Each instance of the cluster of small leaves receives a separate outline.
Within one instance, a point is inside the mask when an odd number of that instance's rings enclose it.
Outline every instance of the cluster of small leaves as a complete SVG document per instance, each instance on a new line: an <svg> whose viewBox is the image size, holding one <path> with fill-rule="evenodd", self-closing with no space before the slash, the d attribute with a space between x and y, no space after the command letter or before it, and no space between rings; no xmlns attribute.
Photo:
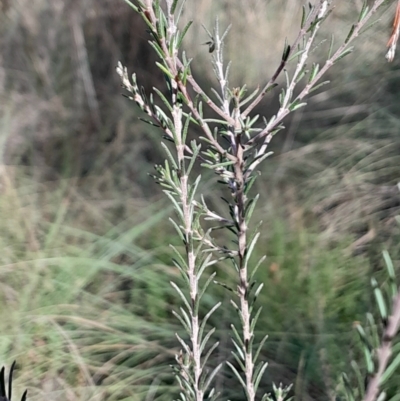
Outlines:
<svg viewBox="0 0 400 401"><path fill-rule="evenodd" d="M174 206L177 217L171 221L184 246L185 254L173 246L175 256L173 262L180 272L187 291L183 290L175 283L171 283L181 298L183 305L178 312L173 312L188 334L189 342L177 335L178 340L182 347L181 351L176 357L176 366L173 367L181 389L181 400L186 401L207 399L214 400L218 395L211 386L212 381L223 364L219 365L210 372L206 368L208 360L218 345L218 341L209 346L210 339L216 328L207 329L208 320L221 303L216 304L200 321L199 308L203 296L216 274L209 275L202 287L200 284L205 270L216 262L211 252L206 252L204 246L208 244L209 234L203 231L200 222L201 216L205 214L207 218L215 218L215 214L207 213L207 209L195 200L201 178L200 174L192 183L190 179L195 162L200 158L201 147L194 139L188 146L187 139L189 124L193 119L189 113L183 113L182 104L187 103L188 99L179 88L178 82L185 86L190 69L190 61L185 60L185 65L182 70L176 62L176 57L184 35L190 24L180 33L176 26L182 11L183 4L177 9L177 1L167 1L167 15L158 1L146 5L140 2L132 7L142 15L149 28L149 32L152 37L151 44L163 62L157 64L165 75L169 93L168 97L154 87L154 91L163 101L167 111L155 104L153 95L147 97L143 89L139 88L135 76L130 81L126 69L120 63L116 69L121 77L124 88L130 92L130 97L151 119L145 121L163 128L166 139L174 144L175 151L171 151L167 145L163 143L167 158L163 165L157 165L155 178Z"/></svg>
<svg viewBox="0 0 400 401"><path fill-rule="evenodd" d="M229 258L237 272L238 284L234 289L220 283L236 296L230 301L239 316L241 327L232 326L232 334L234 363L227 362L242 385L248 401L254 401L268 363L258 360L267 335L254 347L255 339L254 332L261 309L254 305L263 285L256 282L255 273L264 260L263 256L254 267L250 265L252 254L260 234L260 223L249 232L250 221L259 196L252 194L251 189L258 175L257 168L270 154L268 147L274 135L285 127L281 124L287 115L305 105L305 98L326 83L320 80L331 66L353 51L350 45L385 0L375 0L370 8L365 4L356 23L352 27L345 41L334 50L335 42L332 36L326 61L322 64L314 63L311 67L307 66L309 55L317 45L316 38L321 26L334 8L329 0L316 0L314 4L304 5L298 36L292 44L285 43L281 60L274 74L265 85L248 94L246 86L229 88L229 64L225 68L223 54L224 40L230 28L220 34L218 19L212 33L205 28L209 38L207 42L219 88L212 89L213 95L207 95L192 75L191 61L180 48L184 37L192 22L188 22L181 31L177 28L185 1L165 0L165 7L157 0L123 0L141 15L148 27L151 45L159 57L158 66L166 78L167 94L154 87L154 92L163 103L162 107L156 104L152 93L149 97L138 85L134 74L130 80L126 69L120 63L117 67L123 86L148 118L143 121L162 128L166 140L173 143L174 150L163 143L167 158L164 164L156 166L156 179L175 207L178 220L171 220L184 246L184 254L175 248L175 264L181 272L186 288L182 291L177 284L172 283L184 303L176 315L189 335L190 344L178 336L183 351L176 356L176 372L181 388L181 398L185 401L193 400L201 401L206 395L213 400L217 395L209 384L222 365L207 374L205 364L219 343L214 344L206 351L208 342L215 329L206 330L207 321L219 304L212 308L200 322L199 315L199 303L207 288L214 280L215 273L211 274L200 289L200 281L207 267L215 264L222 258ZM222 198L227 205L226 216L210 209L202 196L197 195L202 176L191 179L194 166L198 161L203 168L214 170L220 184L231 193L230 199ZM279 94L280 106L273 116L254 115L253 110L269 92L276 88L278 76L285 74L286 84ZM213 229L227 229L234 238L233 245L221 244L212 237ZM188 143L188 134L191 123L202 130L197 140ZM274 391L276 399L283 400L288 396L289 388L279 386ZM212 221L213 226L207 230L203 229L204 220ZM205 116L204 106L216 115L210 118ZM288 63L294 63L293 73L288 72ZM271 395L263 394L262 400L269 400Z"/></svg>
<svg viewBox="0 0 400 401"><path fill-rule="evenodd" d="M400 344L399 340L400 318L400 292L396 282L396 278L392 260L386 250L383 254L387 269L388 279L381 288L373 277L371 283L378 312L376 318L370 312L367 315L365 328L358 321L354 324L359 336L364 358L365 369L361 369L355 361L351 362L355 380L354 384L345 373L342 376L343 395L346 401L364 400L369 401L377 400L382 401L387 399L386 389L388 382L400 365ZM394 401L397 397L389 399Z"/></svg>

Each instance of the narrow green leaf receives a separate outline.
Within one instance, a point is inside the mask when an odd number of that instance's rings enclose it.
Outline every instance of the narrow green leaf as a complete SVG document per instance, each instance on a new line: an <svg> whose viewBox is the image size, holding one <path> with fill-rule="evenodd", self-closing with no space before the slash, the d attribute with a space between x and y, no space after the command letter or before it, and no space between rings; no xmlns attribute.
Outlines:
<svg viewBox="0 0 400 401"><path fill-rule="evenodd" d="M363 344L367 347L369 351L372 351L374 348L371 343L366 334L363 328L360 324L356 323L355 327L358 333Z"/></svg>
<svg viewBox="0 0 400 401"><path fill-rule="evenodd" d="M161 60L162 60L166 57L165 56L162 49L159 44L153 41L150 41L149 43L153 49L154 49Z"/></svg>
<svg viewBox="0 0 400 401"><path fill-rule="evenodd" d="M171 105L162 92L155 87L153 87L153 89L161 99L168 109L170 111L174 110L173 109Z"/></svg>
<svg viewBox="0 0 400 401"><path fill-rule="evenodd" d="M240 368L244 373L245 371L245 367L243 363L243 361L237 353L233 351L231 351L231 353L235 359Z"/></svg>
<svg viewBox="0 0 400 401"><path fill-rule="evenodd" d="M163 73L169 77L170 79L175 80L175 79L174 75L170 72L168 68L162 64L158 62L156 62L156 64L159 68L160 69L161 69Z"/></svg>
<svg viewBox="0 0 400 401"><path fill-rule="evenodd" d="M221 363L212 371L208 377L206 382L203 388L204 391L206 391L209 387L212 381L216 375L223 365L223 363Z"/></svg>
<svg viewBox="0 0 400 401"><path fill-rule="evenodd" d="M231 299L230 302L234 308L237 312L240 312L240 310L237 304Z"/></svg>
<svg viewBox="0 0 400 401"><path fill-rule="evenodd" d="M214 38L213 37L213 35L211 33L203 23L202 26L204 30L205 30L210 39Z"/></svg>
<svg viewBox="0 0 400 401"><path fill-rule="evenodd" d="M314 63L312 67L308 82L309 83L311 83L317 75L319 71L319 65L318 63Z"/></svg>
<svg viewBox="0 0 400 401"><path fill-rule="evenodd" d="M354 47L350 47L350 48L342 52L335 61L335 63L342 59L353 52L354 51Z"/></svg>
<svg viewBox="0 0 400 401"><path fill-rule="evenodd" d="M374 287L374 292L375 298L377 303L381 318L385 321L387 320L388 316L388 314L385 300L384 299L381 291L379 287L378 289L378 284L374 278L372 278L371 282L373 289Z"/></svg>
<svg viewBox="0 0 400 401"><path fill-rule="evenodd" d="M290 80L290 79L287 69L282 70L284 71L284 73L286 80L286 88L289 88L291 83Z"/></svg>
<svg viewBox="0 0 400 401"><path fill-rule="evenodd" d="M265 335L258 346L253 358L253 362L256 363L256 361L257 361L261 351L265 343L268 338L268 335Z"/></svg>
<svg viewBox="0 0 400 401"><path fill-rule="evenodd" d="M172 15L175 14L176 8L178 1L179 0L173 0L173 2L171 6L170 12Z"/></svg>
<svg viewBox="0 0 400 401"><path fill-rule="evenodd" d="M371 28L375 26L377 23L381 22L381 19L378 19L374 21L363 28L360 32L361 36L362 35L366 32Z"/></svg>
<svg viewBox="0 0 400 401"><path fill-rule="evenodd" d="M199 303L209 285L214 278L216 274L216 272L213 272L208 278L206 282L203 286L200 292L199 291L198 301ZM209 255L210 257L213 255Z"/></svg>
<svg viewBox="0 0 400 401"><path fill-rule="evenodd" d="M152 126L159 127L161 126L152 121L141 117L137 118L141 121L142 121Z"/></svg>
<svg viewBox="0 0 400 401"><path fill-rule="evenodd" d="M385 384L395 372L396 370L400 365L400 354L397 354L397 355L391 363L386 369L384 373L382 375L379 383L381 386Z"/></svg>
<svg viewBox="0 0 400 401"><path fill-rule="evenodd" d="M206 314L200 326L199 333L199 341L202 341L204 329L205 329L207 322L210 317L215 311L217 309L218 309L221 304L221 302L218 302L217 304L212 307L210 311Z"/></svg>
<svg viewBox="0 0 400 401"><path fill-rule="evenodd" d="M331 57L333 52L334 40L334 35L332 34L331 36L329 49L328 54L327 60L328 58L328 61Z"/></svg>
<svg viewBox="0 0 400 401"><path fill-rule="evenodd" d="M347 397L347 401L355 401L354 393L349 380L346 374L344 373L342 373L342 378Z"/></svg>
<svg viewBox="0 0 400 401"><path fill-rule="evenodd" d="M207 401L215 401L219 398L221 394L220 392L216 393L215 394L215 389L212 389L209 394L208 397Z"/></svg>
<svg viewBox="0 0 400 401"><path fill-rule="evenodd" d="M189 286L190 286L190 281L188 277L187 272L186 272L175 258L173 258L172 261L173 263L179 270L183 279L184 279L186 284Z"/></svg>
<svg viewBox="0 0 400 401"><path fill-rule="evenodd" d="M172 314L176 317L184 328L187 333L189 334L191 333L191 329L190 328L186 322L176 311L172 310Z"/></svg>
<svg viewBox="0 0 400 401"><path fill-rule="evenodd" d="M253 301L253 304L256 300L264 285L264 283L260 283L256 291L255 292L253 299L252 303Z"/></svg>
<svg viewBox="0 0 400 401"><path fill-rule="evenodd" d="M189 329L188 333L190 336L191 330L190 332L191 325L191 321L189 316L187 312L181 307L178 309L180 309L182 316L184 319Z"/></svg>
<svg viewBox="0 0 400 401"><path fill-rule="evenodd" d="M366 363L366 366L368 374L373 375L375 372L375 366L372 354L366 346L364 348L363 346L364 355Z"/></svg>
<svg viewBox="0 0 400 401"><path fill-rule="evenodd" d="M160 107L156 105L154 105L156 111L156 115L157 117L163 125L165 127L169 127L173 134L175 134L175 128L170 119ZM177 142L176 135L174 135L174 139L175 143Z"/></svg>
<svg viewBox="0 0 400 401"><path fill-rule="evenodd" d="M364 397L365 391L365 379L362 375L359 367L355 361L353 360L351 363L352 368L356 376L358 385L358 390L360 393L360 398Z"/></svg>
<svg viewBox="0 0 400 401"><path fill-rule="evenodd" d="M243 388L248 398L248 393L246 384L245 383L237 370L231 363L227 361L226 363L230 368L234 374L235 374Z"/></svg>
<svg viewBox="0 0 400 401"><path fill-rule="evenodd" d="M309 71L306 69L306 65L305 64L299 73L295 81L297 85L302 79L303 79L306 74L308 74Z"/></svg>
<svg viewBox="0 0 400 401"><path fill-rule="evenodd" d="M381 337L378 328L378 326L375 321L373 314L368 312L366 315L367 320L370 330L369 336L372 346L373 350L379 347L381 343Z"/></svg>
<svg viewBox="0 0 400 401"><path fill-rule="evenodd" d="M177 338L179 342L187 354L190 355L191 351L190 348L180 336L176 333L175 334L175 335Z"/></svg>
<svg viewBox="0 0 400 401"><path fill-rule="evenodd" d="M215 331L217 329L213 328L211 329L210 329L208 333L204 336L204 339L202 339L200 338L201 343L200 344L200 354L202 354L210 338Z"/></svg>
<svg viewBox="0 0 400 401"><path fill-rule="evenodd" d="M219 342L217 342L212 345L207 353L203 358L202 363L202 369L205 369L206 366L209 358L215 349L219 346Z"/></svg>
<svg viewBox="0 0 400 401"><path fill-rule="evenodd" d="M241 348L233 338L231 338L231 340L234 346L235 347L238 354L242 361L245 361L245 357L243 349Z"/></svg>
<svg viewBox="0 0 400 401"><path fill-rule="evenodd" d="M256 372L255 377L254 387L254 391L257 391L259 385L262 377L264 375L265 371L268 366L268 364L267 362L263 362L260 364L261 368L259 371L260 372Z"/></svg>
<svg viewBox="0 0 400 401"><path fill-rule="evenodd" d="M161 11L160 3L160 0L153 0L151 4L153 5L153 9L157 17L158 19Z"/></svg>
<svg viewBox="0 0 400 401"><path fill-rule="evenodd" d="M179 21L183 11L184 6L186 2L186 0L182 0L180 7L175 19L176 19L176 23L177 25Z"/></svg>
<svg viewBox="0 0 400 401"><path fill-rule="evenodd" d="M301 22L300 26L302 30L303 29L305 24L306 18L306 8L303 4L302 9L302 13Z"/></svg>
<svg viewBox="0 0 400 401"><path fill-rule="evenodd" d="M288 108L289 108L290 111L294 111L298 109L307 105L307 103L306 102L300 103L299 104L297 100L296 101L290 104Z"/></svg>
<svg viewBox="0 0 400 401"><path fill-rule="evenodd" d="M256 205L259 198L259 194L258 194L252 199L251 199L246 207L245 211L246 223L248 224L250 221Z"/></svg>
<svg viewBox="0 0 400 401"><path fill-rule="evenodd" d="M213 88L211 88L211 90L217 98L217 99L222 106L224 103L224 101L220 94Z"/></svg>
<svg viewBox="0 0 400 401"><path fill-rule="evenodd" d="M245 185L244 192L247 196L249 192L254 183L257 178L257 175L252 175L251 177L246 180Z"/></svg>
<svg viewBox="0 0 400 401"><path fill-rule="evenodd" d="M188 204L191 205L192 205L194 198L194 197L196 194L197 189L201 179L201 175L199 175L196 179L195 181L190 187L188 195Z"/></svg>
<svg viewBox="0 0 400 401"><path fill-rule="evenodd" d="M174 245L170 244L170 246L173 250L178 259L180 265L187 270L188 268L187 261L183 258L182 254L178 251Z"/></svg>
<svg viewBox="0 0 400 401"><path fill-rule="evenodd" d="M226 124L226 121L221 119L213 118L206 118L202 120L207 123L208 123L212 122L223 125Z"/></svg>
<svg viewBox="0 0 400 401"><path fill-rule="evenodd" d="M202 263L199 268L197 272L197 277L200 279L204 271L207 267L212 265L214 263L208 263L209 259L209 258L207 258L205 263ZM209 254L210 258L211 259L212 255L213 254ZM206 233L205 237L209 236L208 235L208 233ZM203 244L200 243L200 248Z"/></svg>
<svg viewBox="0 0 400 401"><path fill-rule="evenodd" d="M307 33L312 32L314 31L317 26L324 18L316 18L310 25L308 29L307 28Z"/></svg>
<svg viewBox="0 0 400 401"><path fill-rule="evenodd" d="M224 32L220 39L220 42L223 43L232 26L232 24L229 24L225 31ZM216 28L218 29L218 23Z"/></svg>
<svg viewBox="0 0 400 401"><path fill-rule="evenodd" d="M183 243L186 243L186 241L183 234L181 229L175 221L171 218L169 218L170 223L171 222L179 236Z"/></svg>
<svg viewBox="0 0 400 401"><path fill-rule="evenodd" d="M286 97L286 92L284 88L283 87L279 96L279 102L282 107L284 105L285 95Z"/></svg>
<svg viewBox="0 0 400 401"><path fill-rule="evenodd" d="M185 26L182 32L179 36L179 38L177 42L177 46L175 46L179 49L181 46L183 40L187 32L191 25L192 25L193 21L189 21Z"/></svg>
<svg viewBox="0 0 400 401"><path fill-rule="evenodd" d="M201 166L204 167L211 169L217 169L217 168L229 166L234 164L236 162L234 161L225 161L227 162L223 162L210 165L203 163L202 162Z"/></svg>
<svg viewBox="0 0 400 401"><path fill-rule="evenodd" d="M346 44L352 39L352 35L353 35L355 29L355 25L353 24L346 38L344 43Z"/></svg>
<svg viewBox="0 0 400 401"><path fill-rule="evenodd" d="M385 401L386 399L386 397L387 395L385 391L382 391L377 398L377 400L375 401Z"/></svg>
<svg viewBox="0 0 400 401"><path fill-rule="evenodd" d="M232 323L230 326L233 333L236 339L240 346L244 348L244 344L242 339L239 333L236 328Z"/></svg>
<svg viewBox="0 0 400 401"><path fill-rule="evenodd" d="M192 140L191 145L193 153L190 157L190 160L188 168L187 166L186 174L189 176L196 161L198 156L201 149L201 144L197 146L196 142ZM187 123L189 120L190 119L187 119Z"/></svg>
<svg viewBox="0 0 400 401"><path fill-rule="evenodd" d="M386 401L400 401L400 392L398 393L388 400Z"/></svg>
<svg viewBox="0 0 400 401"><path fill-rule="evenodd" d="M122 0L126 2L124 3L127 3L134 11L139 12L139 8L130 1L128 0Z"/></svg>
<svg viewBox="0 0 400 401"><path fill-rule="evenodd" d="M163 147L165 152L173 167L173 168L177 170L178 168L178 167L177 163L168 147L167 146L164 142L161 142L161 146Z"/></svg>
<svg viewBox="0 0 400 401"><path fill-rule="evenodd" d="M282 56L282 61L286 62L287 61L290 54L291 48L291 47L287 42L287 37L285 40L284 50Z"/></svg>
<svg viewBox="0 0 400 401"><path fill-rule="evenodd" d="M170 191L164 191L164 192L169 198L173 204L175 209L175 210L183 222L184 218L183 216L183 212L181 208L181 207L178 202L171 193Z"/></svg>
<svg viewBox="0 0 400 401"><path fill-rule="evenodd" d="M192 310L191 306L190 306L189 302L181 290L178 286L177 284L172 281L170 281L171 286L176 290L183 302L189 312L193 311Z"/></svg>
<svg viewBox="0 0 400 401"><path fill-rule="evenodd" d="M257 263L251 272L249 279L249 281L252 281L254 276L261 265L264 261L265 261L266 257L264 254Z"/></svg>
<svg viewBox="0 0 400 401"><path fill-rule="evenodd" d="M384 250L382 253L384 258L388 273L390 278L395 279L396 277L394 269L393 263L389 254L387 250Z"/></svg>
<svg viewBox="0 0 400 401"><path fill-rule="evenodd" d="M252 332L254 332L255 327L257 323L259 317L262 309L262 306L260 306L257 311L255 317L251 319L250 330Z"/></svg>
<svg viewBox="0 0 400 401"><path fill-rule="evenodd" d="M167 24L165 15L162 11L160 6L159 8L160 12L159 12L157 17L158 17L157 31L158 35L158 40L160 40L160 41L165 38L166 34L166 26Z"/></svg>
<svg viewBox="0 0 400 401"><path fill-rule="evenodd" d="M300 49L302 50L299 50L293 54L292 54L288 60L289 62L296 58L297 57L303 54L304 53L304 49Z"/></svg>
<svg viewBox="0 0 400 401"><path fill-rule="evenodd" d="M362 7L361 12L360 11L358 22L360 22L364 19L367 14L369 10L368 4L367 0L365 0Z"/></svg>
<svg viewBox="0 0 400 401"><path fill-rule="evenodd" d="M247 266L249 260L256 244L259 238L260 234L259 232L258 232L251 241L248 247L246 248L244 261L244 265Z"/></svg>
<svg viewBox="0 0 400 401"><path fill-rule="evenodd" d="M220 286L221 286L226 289L230 291L231 292L236 293L236 291L235 291L230 287L225 284L225 283L217 281L218 280L214 280L214 283Z"/></svg>
<svg viewBox="0 0 400 401"><path fill-rule="evenodd" d="M330 81L325 81L321 83L320 83L317 85L313 86L313 87L309 92L310 94L318 89L323 86L330 83Z"/></svg>

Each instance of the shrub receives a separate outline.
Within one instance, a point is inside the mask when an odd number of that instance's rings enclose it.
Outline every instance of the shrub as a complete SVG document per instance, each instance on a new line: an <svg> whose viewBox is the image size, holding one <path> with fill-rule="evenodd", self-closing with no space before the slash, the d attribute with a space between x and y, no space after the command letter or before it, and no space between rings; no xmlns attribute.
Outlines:
<svg viewBox="0 0 400 401"><path fill-rule="evenodd" d="M150 43L159 58L157 65L166 78L167 91L154 87L150 95L139 85L135 74L130 78L126 67L119 63L117 69L129 98L134 101L146 115L145 122L160 128L164 136L165 163L156 166L155 178L176 210L176 218L171 220L183 249L173 246L175 257L172 261L182 274L182 285L171 283L181 298L182 306L175 315L186 331L186 338L176 335L182 349L176 356L175 372L180 388L182 401L216 399L218 394L212 384L224 363L209 368L208 361L219 344L211 341L216 328L208 328L208 321L221 303L216 303L202 316L199 311L207 290L211 284L220 285L232 294L231 305L239 317L239 324L232 324L233 361L225 361L242 387L247 401L254 401L268 363L258 359L268 335L255 339L255 328L262 309L255 305L264 283L257 283L256 273L265 260L265 256L255 261L253 253L260 236L261 222L252 223L251 219L259 196L252 193L252 187L258 176L257 168L271 155L270 144L274 136L284 128L283 121L292 113L305 106L309 95L329 83L321 80L330 68L353 51L352 44L364 28L370 26L372 17L385 0L375 0L369 7L366 1L361 9L358 19L351 27L344 41L336 45L333 35L328 43L325 61L307 66L308 60L316 47L321 28L331 12L333 5L328 0L320 0L303 7L299 33L293 43L285 43L280 61L270 79L249 94L246 85L230 88L228 80L230 64L225 67L223 58L224 40L230 28L221 33L218 19L212 32L204 27L208 37L207 42L219 88L212 88L212 95L206 93L192 73L192 66L196 61L189 58L181 48L183 40L192 23L191 20L179 30L179 25L184 3L177 0L167 0L162 4L157 0L125 0L146 22L150 36ZM342 383L343 395L349 401L357 398L374 401L385 396L384 386L400 362L398 356L389 364L394 340L400 325L400 296L395 283L394 271L386 254L389 277L389 288L383 292L373 280L374 292L378 306L381 338L378 334L376 321L369 314L370 332L365 331L359 323L355 324L363 344L366 361L366 372L355 367L358 383L354 384L344 374ZM198 174L198 169L214 172L226 195L222 199L227 208L223 211L212 206L201 193L202 175ZM267 94L274 93L280 75L284 75L286 83L279 93L279 108L271 115L261 117L253 112ZM218 265L227 259L237 273L236 286L216 280L216 272L208 274L209 268ZM289 396L291 385L273 385L273 396L267 393L261 395L261 400L283 400ZM201 134L192 135L191 126L196 126ZM392 59L394 49L392 45L388 58ZM365 381L360 379L365 373Z"/></svg>

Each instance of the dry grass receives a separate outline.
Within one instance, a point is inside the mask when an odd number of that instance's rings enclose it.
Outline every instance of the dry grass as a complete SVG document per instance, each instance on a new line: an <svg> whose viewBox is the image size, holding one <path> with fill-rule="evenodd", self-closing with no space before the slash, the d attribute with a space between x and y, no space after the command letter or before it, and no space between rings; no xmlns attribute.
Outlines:
<svg viewBox="0 0 400 401"><path fill-rule="evenodd" d="M188 32L187 43L188 52L191 57L195 57L199 70L207 74L208 69L208 61L207 48L198 45L207 40L207 35L201 26L201 22L210 29L214 26L216 15L224 28L232 23L232 28L226 42L226 60L233 60L232 77L232 85L243 83L253 86L263 82L270 77L275 70L282 54L284 42L286 38L291 42L297 35L300 23L302 2L297 0L269 1L249 0L245 2L241 1L217 2L210 0L203 0L186 7L187 18L195 21L192 30ZM384 61L386 40L390 31L388 27L391 22L391 16L388 12L380 23L368 34L359 40L355 56L359 61L354 62L354 58L343 62L333 73L337 75L336 84L340 84L343 78L340 72L345 71L347 75L356 74L356 69L377 60L382 57ZM344 40L361 7L359 0L344 2L338 2L329 20L325 25L323 40L329 39L331 33L335 33L336 43ZM315 61L321 59L320 51L327 46L321 46L317 49ZM212 79L210 73L207 79Z"/></svg>

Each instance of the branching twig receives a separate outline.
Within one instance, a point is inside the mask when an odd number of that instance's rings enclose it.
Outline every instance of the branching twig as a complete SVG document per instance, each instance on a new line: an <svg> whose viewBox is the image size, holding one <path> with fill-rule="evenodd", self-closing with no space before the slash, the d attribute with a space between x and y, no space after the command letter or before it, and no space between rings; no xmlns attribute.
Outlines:
<svg viewBox="0 0 400 401"><path fill-rule="evenodd" d="M219 87L218 91L213 89L218 101L214 103L193 77L190 66L191 62L180 49L183 37L189 27L190 21L181 33L177 27L181 13L178 9L179 0L165 0L166 12L157 0L136 0L137 6L125 0L142 16L149 28L152 39L151 44L160 58L158 65L166 77L169 89L168 99L159 89L154 89L166 106L167 112L156 105L151 95L149 100L138 86L134 74L130 82L126 69L119 65L118 70L125 88L131 93L131 97L151 119L150 123L160 126L168 139L174 143L174 151L163 145L168 157L164 166L157 166L159 182L175 207L178 218L173 224L186 250L182 256L174 247L177 258L174 262L181 272L189 295L173 284L185 306L176 315L188 333L190 344L178 337L183 350L176 357L178 367L177 374L184 401L201 401L205 398L215 401L216 395L210 385L221 365L208 374L206 368L207 359L219 343L214 344L204 356L204 350L214 329L204 334L207 321L219 304L215 305L201 321L199 313L200 300L208 285L213 281L214 273L207 278L204 288L200 288L200 279L206 268L228 258L238 272L237 289L228 288L237 298L230 300L240 317L241 330L232 325L235 365L227 362L243 387L247 401L256 401L257 389L267 366L265 361L257 361L267 337L263 338L256 349L254 332L260 310L255 311L255 301L264 284L256 284L254 276L264 257L251 269L250 259L260 234L257 227L253 232L249 231L250 220L259 196L252 196L250 190L257 176L256 168L270 154L266 151L274 134L283 128L281 124L286 116L306 103L301 103L311 92L319 87L321 79L331 66L352 51L350 45L385 0L374 0L370 10L365 2L357 22L353 25L346 40L332 53L333 41L326 60L321 67L315 63L309 72L305 66L314 47L320 28L332 9L333 0L316 0L310 8L304 7L299 34L291 46L285 45L282 59L271 79L262 89L246 97L246 87L229 88L228 76L229 66L225 69L223 57L223 43L227 30L220 36L218 20L212 35L207 29L212 45L212 60ZM231 198L227 202L230 220L210 209L206 204L195 199L201 177L191 180L191 171L198 160L203 162L202 167L212 169L219 178L219 182L230 192ZM286 76L286 86L281 92L279 109L269 121L265 118L262 128L255 127L259 116L249 116L269 90L276 86L276 81L283 71ZM380 366L385 371L390 353L393 325L399 326L400 299L386 332L380 353ZM224 228L234 235L235 246L220 245L211 235L214 229ZM206 145L203 149L195 140L188 143L187 136L190 123L196 123L202 130L199 137ZM274 387L275 399L282 401L287 397L290 387ZM202 100L217 116L216 120L204 118ZM298 58L291 78L286 70L287 64ZM215 223L208 231L203 228L203 219ZM377 389L373 393L366 401L376 401ZM296 90L304 76L308 78L301 89ZM265 393L261 401L271 401L272 397ZM192 90L197 94L193 101L190 95ZM372 380L370 386L377 387ZM379 384L379 376L375 381Z"/></svg>
<svg viewBox="0 0 400 401"><path fill-rule="evenodd" d="M387 368L390 359L392 355L392 350L393 342L400 329L400 288L396 297L393 302L392 309L392 314L388 317L387 325L383 333L381 346L376 351L378 368L374 376L369 380L363 401L376 401L379 395L381 384L381 380Z"/></svg>

